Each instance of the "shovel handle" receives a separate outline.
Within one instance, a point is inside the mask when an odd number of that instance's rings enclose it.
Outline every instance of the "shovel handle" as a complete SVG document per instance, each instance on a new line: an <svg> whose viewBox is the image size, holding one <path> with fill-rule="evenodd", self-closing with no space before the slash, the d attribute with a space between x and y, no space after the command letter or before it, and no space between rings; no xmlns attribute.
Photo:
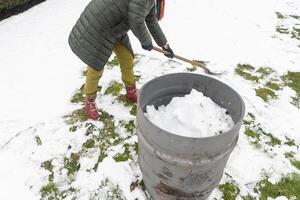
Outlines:
<svg viewBox="0 0 300 200"><path fill-rule="evenodd" d="M175 58L190 64L201 67L202 68L206 71L208 71L208 68L204 65L198 62L196 62L192 60L182 57L178 55L174 55ZM169 52L166 52L160 48L156 47L153 47L153 51L154 50L158 52L162 53L164 54Z"/></svg>

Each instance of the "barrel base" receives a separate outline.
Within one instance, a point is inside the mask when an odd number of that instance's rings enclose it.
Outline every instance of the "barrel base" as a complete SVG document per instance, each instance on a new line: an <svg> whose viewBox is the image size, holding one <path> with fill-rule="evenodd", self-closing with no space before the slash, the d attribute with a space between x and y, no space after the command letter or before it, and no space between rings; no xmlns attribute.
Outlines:
<svg viewBox="0 0 300 200"><path fill-rule="evenodd" d="M144 181L146 188L151 188L152 191L149 191L149 192L151 196L154 200L207 200L211 192L199 193L187 193L178 189L174 188L172 188L161 182L154 187L154 188L149 185L145 182Z"/></svg>

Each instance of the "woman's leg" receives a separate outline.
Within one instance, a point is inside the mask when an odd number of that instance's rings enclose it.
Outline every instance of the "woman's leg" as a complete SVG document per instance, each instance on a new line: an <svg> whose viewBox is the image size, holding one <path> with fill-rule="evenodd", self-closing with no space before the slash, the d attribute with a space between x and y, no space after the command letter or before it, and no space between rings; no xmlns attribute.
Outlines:
<svg viewBox="0 0 300 200"><path fill-rule="evenodd" d="M125 86L133 86L131 85L135 84L135 80L133 68L133 56L130 50L127 49L123 44L118 42L118 43L115 44L113 50L116 55L116 56L119 61L121 70L122 80L124 82Z"/></svg>
<svg viewBox="0 0 300 200"><path fill-rule="evenodd" d="M84 87L84 92L87 97L92 97L96 96L96 95L98 88L98 84L101 77L103 73L103 70L99 71L98 71L93 68L89 66L87 66L87 70L86 81Z"/></svg>
<svg viewBox="0 0 300 200"><path fill-rule="evenodd" d="M96 108L96 106L95 102L98 86L99 79L100 79L103 73L103 70L99 71L96 70L89 66L88 65L87 70L86 81L84 87L84 92L87 98L86 97L85 104L85 111L88 117L92 119L98 119L100 115L99 114Z"/></svg>
<svg viewBox="0 0 300 200"><path fill-rule="evenodd" d="M116 43L114 46L113 50L115 53L120 64L122 80L124 83L126 87L126 97L130 100L134 102L137 102L137 96L136 91L135 78L133 68L133 56L130 50L129 50L121 43Z"/></svg>

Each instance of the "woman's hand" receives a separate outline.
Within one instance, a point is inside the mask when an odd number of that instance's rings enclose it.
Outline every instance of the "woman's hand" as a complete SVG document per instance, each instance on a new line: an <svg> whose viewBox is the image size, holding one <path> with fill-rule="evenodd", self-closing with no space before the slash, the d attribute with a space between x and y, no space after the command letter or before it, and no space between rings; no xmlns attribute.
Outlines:
<svg viewBox="0 0 300 200"><path fill-rule="evenodd" d="M173 51L170 47L168 43L161 48L165 51L164 55L169 58L174 58L174 56L175 56Z"/></svg>

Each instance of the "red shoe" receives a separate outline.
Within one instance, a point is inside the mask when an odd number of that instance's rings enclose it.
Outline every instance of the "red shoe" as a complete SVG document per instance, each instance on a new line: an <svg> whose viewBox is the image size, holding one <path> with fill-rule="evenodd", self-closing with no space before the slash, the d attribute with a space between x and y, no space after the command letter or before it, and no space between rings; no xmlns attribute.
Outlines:
<svg viewBox="0 0 300 200"><path fill-rule="evenodd" d="M88 118L96 120L100 117L99 113L97 111L95 101L96 97L89 97L88 99L87 97L84 103L85 105L85 111L88 117Z"/></svg>
<svg viewBox="0 0 300 200"><path fill-rule="evenodd" d="M125 95L127 99L135 103L137 102L137 92L136 85L134 84L130 86L126 86L126 95Z"/></svg>

